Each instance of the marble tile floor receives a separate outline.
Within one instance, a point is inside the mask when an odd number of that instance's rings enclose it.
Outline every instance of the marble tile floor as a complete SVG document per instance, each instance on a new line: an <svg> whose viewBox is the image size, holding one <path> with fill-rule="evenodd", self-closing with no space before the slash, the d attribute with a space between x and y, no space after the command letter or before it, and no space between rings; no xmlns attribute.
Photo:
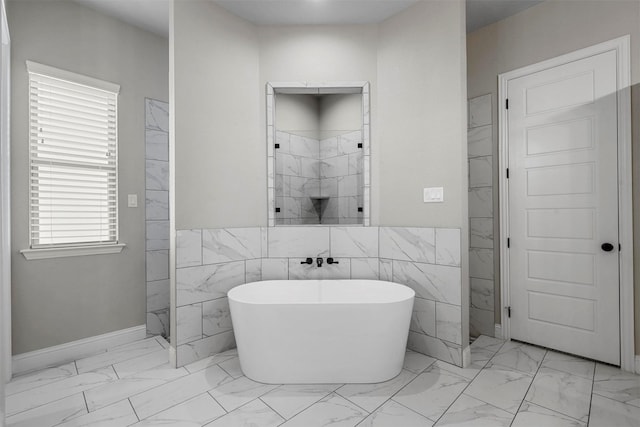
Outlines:
<svg viewBox="0 0 640 427"><path fill-rule="evenodd" d="M152 337L69 363L16 377L7 386L7 426L207 426L224 427L257 426L423 427L438 426L576 426L640 426L640 376L623 372L614 367L517 342L504 342L484 335L472 342L472 365L463 369L408 350L403 370L395 379L376 384L267 385L252 381L242 374L236 351L231 350L174 370L168 365L167 343L160 337Z"/></svg>

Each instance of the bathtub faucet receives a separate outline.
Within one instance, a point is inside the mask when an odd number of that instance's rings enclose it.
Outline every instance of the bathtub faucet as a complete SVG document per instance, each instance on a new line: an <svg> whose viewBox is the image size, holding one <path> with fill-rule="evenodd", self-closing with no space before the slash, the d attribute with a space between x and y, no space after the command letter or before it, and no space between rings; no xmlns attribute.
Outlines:
<svg viewBox="0 0 640 427"><path fill-rule="evenodd" d="M301 262L301 264L306 264L310 265L314 262L313 261L311 257L307 257L306 260Z"/></svg>
<svg viewBox="0 0 640 427"><path fill-rule="evenodd" d="M321 267L323 263L323 258L319 257L316 260L318 268L319 267Z"/></svg>

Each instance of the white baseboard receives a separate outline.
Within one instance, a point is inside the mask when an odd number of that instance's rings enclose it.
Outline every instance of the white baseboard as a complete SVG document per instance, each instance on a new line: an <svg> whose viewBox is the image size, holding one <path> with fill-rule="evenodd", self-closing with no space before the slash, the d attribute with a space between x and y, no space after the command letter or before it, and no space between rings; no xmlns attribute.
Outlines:
<svg viewBox="0 0 640 427"><path fill-rule="evenodd" d="M109 348L143 339L146 337L146 324L137 326L79 340L26 353L16 355L12 357L12 371L14 375L57 365L105 351Z"/></svg>
<svg viewBox="0 0 640 427"><path fill-rule="evenodd" d="M495 339L496 338L502 339L503 337L502 332L502 328L501 324L495 324L494 335Z"/></svg>

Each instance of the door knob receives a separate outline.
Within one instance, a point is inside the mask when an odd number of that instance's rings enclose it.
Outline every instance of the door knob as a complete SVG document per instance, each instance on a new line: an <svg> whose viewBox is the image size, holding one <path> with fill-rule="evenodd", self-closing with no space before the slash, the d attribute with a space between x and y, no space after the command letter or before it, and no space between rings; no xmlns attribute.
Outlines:
<svg viewBox="0 0 640 427"><path fill-rule="evenodd" d="M613 244L609 243L603 243L601 246L602 250L609 252L613 250L614 248Z"/></svg>

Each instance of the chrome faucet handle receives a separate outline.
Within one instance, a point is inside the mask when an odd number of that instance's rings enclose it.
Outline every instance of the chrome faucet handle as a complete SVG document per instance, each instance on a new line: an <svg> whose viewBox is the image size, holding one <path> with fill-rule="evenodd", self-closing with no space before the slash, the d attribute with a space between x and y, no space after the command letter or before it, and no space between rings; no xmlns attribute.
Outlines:
<svg viewBox="0 0 640 427"><path fill-rule="evenodd" d="M306 264L311 265L313 263L313 259L311 257L307 257L306 260L301 262L301 264Z"/></svg>

